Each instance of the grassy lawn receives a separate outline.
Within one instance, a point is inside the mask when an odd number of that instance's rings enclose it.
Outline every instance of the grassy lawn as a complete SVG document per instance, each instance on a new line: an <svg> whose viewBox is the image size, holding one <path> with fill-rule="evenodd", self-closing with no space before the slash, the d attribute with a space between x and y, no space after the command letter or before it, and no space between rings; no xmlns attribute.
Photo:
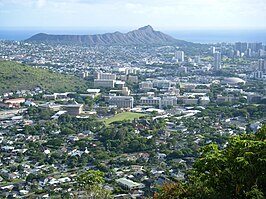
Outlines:
<svg viewBox="0 0 266 199"><path fill-rule="evenodd" d="M130 120L137 119L141 117L147 115L145 114L140 113L126 112L122 112L124 113L120 113L111 118L105 119L104 122L108 125L112 123L113 122L126 120Z"/></svg>

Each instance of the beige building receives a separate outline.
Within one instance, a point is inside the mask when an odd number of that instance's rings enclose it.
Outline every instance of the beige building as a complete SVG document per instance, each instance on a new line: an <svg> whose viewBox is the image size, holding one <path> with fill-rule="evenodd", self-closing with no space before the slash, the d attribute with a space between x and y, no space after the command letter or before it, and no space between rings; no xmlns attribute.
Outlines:
<svg viewBox="0 0 266 199"><path fill-rule="evenodd" d="M140 104L144 105L148 105L157 106L160 108L161 108L161 98L159 97L154 97L148 96L150 97L141 97L140 102Z"/></svg>
<svg viewBox="0 0 266 199"><path fill-rule="evenodd" d="M83 104L74 104L70 105L65 105L64 108L67 112L69 115L77 116L78 115L82 113L83 111Z"/></svg>
<svg viewBox="0 0 266 199"><path fill-rule="evenodd" d="M110 96L109 98L109 102L111 105L115 105L119 108L133 108L134 104L134 98L130 96Z"/></svg>
<svg viewBox="0 0 266 199"><path fill-rule="evenodd" d="M94 82L94 86L97 87L109 87L114 88L115 82L115 80L103 79L95 79Z"/></svg>
<svg viewBox="0 0 266 199"><path fill-rule="evenodd" d="M127 79L129 82L137 83L138 81L138 76L135 76L129 75Z"/></svg>
<svg viewBox="0 0 266 199"><path fill-rule="evenodd" d="M139 85L140 89L143 90L149 90L153 88L153 83L150 81L143 81L145 82L141 82Z"/></svg>

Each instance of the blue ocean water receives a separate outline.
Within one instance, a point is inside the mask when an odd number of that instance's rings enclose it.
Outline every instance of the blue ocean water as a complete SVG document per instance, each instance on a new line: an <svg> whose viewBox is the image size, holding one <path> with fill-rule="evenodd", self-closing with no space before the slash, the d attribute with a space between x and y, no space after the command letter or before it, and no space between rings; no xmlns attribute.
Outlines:
<svg viewBox="0 0 266 199"><path fill-rule="evenodd" d="M201 43L219 43L221 42L232 43L240 41L241 42L261 42L266 44L266 30L208 30L182 30L178 31L161 31L170 35L175 38L192 42ZM38 29L0 29L0 40L15 40L19 41L24 40L38 33L61 34L99 34L109 32L115 32L115 29L111 30L99 29L83 29L85 30L77 29ZM120 32L126 32L125 30Z"/></svg>
<svg viewBox="0 0 266 199"><path fill-rule="evenodd" d="M228 43L241 42L261 42L265 44L266 44L266 30L214 30L193 30L189 31L171 31L167 32L167 33L175 38L188 41L199 43L219 43L224 42Z"/></svg>

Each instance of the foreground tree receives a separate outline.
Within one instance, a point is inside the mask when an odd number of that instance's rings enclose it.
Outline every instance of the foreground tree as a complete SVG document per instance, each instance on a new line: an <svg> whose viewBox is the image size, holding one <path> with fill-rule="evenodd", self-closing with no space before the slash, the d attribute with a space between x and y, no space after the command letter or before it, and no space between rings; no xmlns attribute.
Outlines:
<svg viewBox="0 0 266 199"><path fill-rule="evenodd" d="M111 198L110 193L109 191L103 190L101 185L104 183L104 178L103 180L104 173L100 171L90 170L82 174L80 174L77 178L77 182L79 191L78 193L79 197L78 195L79 198L81 194L87 198L96 199L107 199Z"/></svg>
<svg viewBox="0 0 266 199"><path fill-rule="evenodd" d="M193 169L189 175L186 183L174 183L166 185L162 188L160 193L156 194L154 198L158 199L199 198L211 198L209 199L220 198L230 199L235 198L259 198L263 199L266 195L266 125L265 125L255 133L257 134L247 134L230 138L230 141L228 145L225 149L219 149L217 144L213 144L206 146L201 149L201 158L195 162Z"/></svg>

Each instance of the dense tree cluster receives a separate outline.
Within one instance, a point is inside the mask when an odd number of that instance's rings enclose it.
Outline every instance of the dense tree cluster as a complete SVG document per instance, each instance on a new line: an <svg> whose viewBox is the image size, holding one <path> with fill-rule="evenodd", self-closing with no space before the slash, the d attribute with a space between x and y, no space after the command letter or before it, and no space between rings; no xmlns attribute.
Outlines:
<svg viewBox="0 0 266 199"><path fill-rule="evenodd" d="M195 162L194 167L188 175L186 182L179 182L167 184L161 188L161 191L154 196L155 199L190 198L214 199L215 198L226 198L230 199L235 198L264 198L266 195L266 172L265 174L266 166L266 125L265 125L254 134L247 134L231 137L228 146L224 149L219 149L218 144L212 144L202 147L201 152L201 157Z"/></svg>

